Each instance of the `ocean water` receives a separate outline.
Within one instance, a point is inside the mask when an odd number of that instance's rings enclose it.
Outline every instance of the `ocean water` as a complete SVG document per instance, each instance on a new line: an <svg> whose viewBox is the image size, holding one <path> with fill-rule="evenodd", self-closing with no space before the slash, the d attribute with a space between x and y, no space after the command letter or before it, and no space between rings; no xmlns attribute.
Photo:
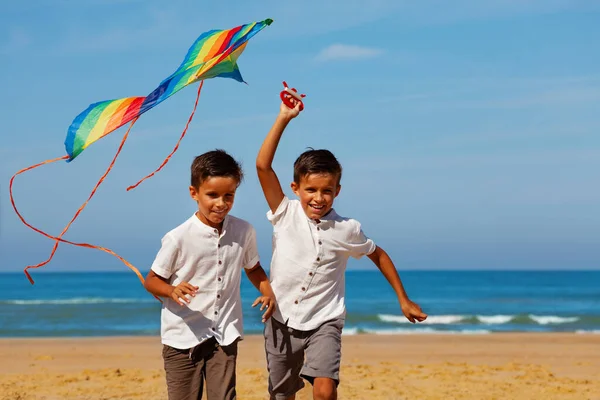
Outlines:
<svg viewBox="0 0 600 400"><path fill-rule="evenodd" d="M411 298L420 304L429 317L425 323L412 325L402 315L394 293L379 271L348 271L346 275L346 292L347 316L344 334L372 333L379 334L446 333L487 334L497 332L575 332L583 334L600 334L600 271L562 271L552 272L536 271L401 271L400 274ZM22 273L0 274L0 337L62 337L130 335L159 335L160 319L160 303L145 291L133 273L127 271L122 273L35 273L36 284L32 286ZM260 312L250 306L258 294L244 275L242 282L242 297L244 312L244 328L246 334L261 333Z"/></svg>

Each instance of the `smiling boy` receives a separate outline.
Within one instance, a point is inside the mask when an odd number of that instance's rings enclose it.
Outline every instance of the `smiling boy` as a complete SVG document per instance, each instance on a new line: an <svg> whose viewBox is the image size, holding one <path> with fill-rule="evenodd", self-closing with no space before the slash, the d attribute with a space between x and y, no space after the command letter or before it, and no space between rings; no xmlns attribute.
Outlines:
<svg viewBox="0 0 600 400"><path fill-rule="evenodd" d="M345 270L349 257L360 258L366 254L380 270L396 292L403 313L410 322L424 321L427 316L407 295L393 263L386 252L365 235L358 221L340 216L333 208L333 204L341 189L342 168L335 156L328 150L309 150L301 154L294 164L294 174L291 189L299 200L290 200L284 195L278 178L271 165L280 139L288 123L300 113L299 104L293 110L281 103L279 114L258 154L256 163L259 180L270 209L267 216L273 226L273 253L270 271L271 284L278 301L278 308L266 325L264 333L269 377L269 390L272 400L291 400L304 385L302 377L313 385L313 399L336 400L341 356L341 335L345 318Z"/></svg>
<svg viewBox="0 0 600 400"><path fill-rule="evenodd" d="M205 381L208 400L236 399L236 365L238 340L242 338L243 325L240 289L241 272L243 268L252 284L260 290L262 296L256 299L253 306L262 303L261 310L268 308L263 317L263 322L268 319L275 309L275 299L267 277L259 262L255 230L247 221L229 215L234 203L236 191L243 178L241 167L230 155L221 150L214 150L196 157L191 167L191 184L189 191L192 198L197 204L196 212L186 221L166 234L146 280L145 287L150 293L164 298L161 316L161 337L169 400L192 399L201 399Z"/></svg>

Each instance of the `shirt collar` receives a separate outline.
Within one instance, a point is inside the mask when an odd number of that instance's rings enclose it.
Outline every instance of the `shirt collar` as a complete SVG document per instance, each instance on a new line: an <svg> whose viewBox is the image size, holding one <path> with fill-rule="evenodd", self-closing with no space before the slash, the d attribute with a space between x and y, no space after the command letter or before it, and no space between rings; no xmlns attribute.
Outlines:
<svg viewBox="0 0 600 400"><path fill-rule="evenodd" d="M333 221L337 219L338 215L333 208L326 214L326 215L319 219L322 224L324 222ZM318 224L317 223L314 219L306 218L314 224Z"/></svg>
<svg viewBox="0 0 600 400"><path fill-rule="evenodd" d="M205 232L218 233L217 229L205 224L205 223L200 220L196 214L195 212L192 216L192 218L197 226ZM226 215L223 221L222 231L221 232L221 236L224 236L226 232L229 220L229 215Z"/></svg>

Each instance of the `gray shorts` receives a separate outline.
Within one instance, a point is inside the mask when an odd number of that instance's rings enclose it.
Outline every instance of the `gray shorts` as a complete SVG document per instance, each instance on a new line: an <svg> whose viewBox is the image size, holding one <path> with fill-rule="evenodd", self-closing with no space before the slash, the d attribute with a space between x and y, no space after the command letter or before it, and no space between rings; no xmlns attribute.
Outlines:
<svg viewBox="0 0 600 400"><path fill-rule="evenodd" d="M344 324L344 319L337 319L326 322L314 330L306 331L295 330L271 317L266 323L264 332L267 363L269 374L269 392L272 399L285 399L291 396L304 387L303 377L312 384L315 378L329 378L339 383L339 374L341 355L341 335Z"/></svg>
<svg viewBox="0 0 600 400"><path fill-rule="evenodd" d="M202 398L205 380L208 400L236 400L236 364L238 340L227 346L221 347L214 338L210 338L192 349L177 349L163 344L163 355L169 400L197 400Z"/></svg>

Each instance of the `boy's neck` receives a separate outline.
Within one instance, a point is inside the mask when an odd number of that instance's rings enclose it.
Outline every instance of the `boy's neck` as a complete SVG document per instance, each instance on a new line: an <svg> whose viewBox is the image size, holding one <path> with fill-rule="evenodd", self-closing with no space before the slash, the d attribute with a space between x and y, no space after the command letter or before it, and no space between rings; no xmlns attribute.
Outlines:
<svg viewBox="0 0 600 400"><path fill-rule="evenodd" d="M318 224L322 222L322 219L326 217L331 214L332 210L333 212L333 206L330 210L320 218L318 219L311 218L314 222Z"/></svg>
<svg viewBox="0 0 600 400"><path fill-rule="evenodd" d="M196 217L200 222L209 227L218 230L219 234L221 234L225 218L221 223L217 224L211 223L211 222L207 220L205 221L203 217L198 210L195 214ZM228 216L224 217L227 218L227 217Z"/></svg>

